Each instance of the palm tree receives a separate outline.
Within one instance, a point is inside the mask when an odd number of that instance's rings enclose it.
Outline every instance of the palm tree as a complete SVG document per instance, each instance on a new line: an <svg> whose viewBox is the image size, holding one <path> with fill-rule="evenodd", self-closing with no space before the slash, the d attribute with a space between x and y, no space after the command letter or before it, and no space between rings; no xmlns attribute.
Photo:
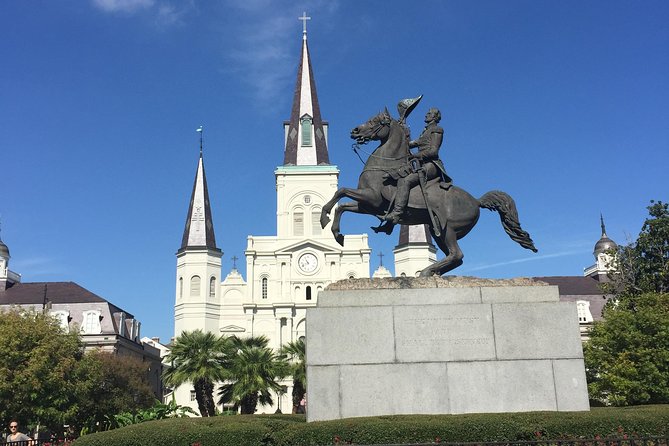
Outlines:
<svg viewBox="0 0 669 446"><path fill-rule="evenodd" d="M233 335L229 340L231 349L226 360L224 378L226 382L219 391L219 405L232 402L240 406L242 414L255 414L257 404L273 404L272 392L281 392L282 388L278 381L289 373L288 365L284 358L280 356L267 346L269 341L265 336L253 337L241 339Z"/></svg>
<svg viewBox="0 0 669 446"><path fill-rule="evenodd" d="M280 351L281 354L289 357L293 360L290 364L290 373L292 374L293 380L292 400L293 404L293 413L296 413L300 402L306 392L306 373L305 350L305 345L304 340L301 338L296 341L293 341L283 345Z"/></svg>
<svg viewBox="0 0 669 446"><path fill-rule="evenodd" d="M163 375L166 384L177 387L189 381L194 385L195 394L201 417L215 416L215 408L213 395L214 383L224 378L223 366L228 344L227 338L217 336L212 333L206 333L198 329L198 330L182 332L176 339L172 346L169 354L166 358L171 364Z"/></svg>

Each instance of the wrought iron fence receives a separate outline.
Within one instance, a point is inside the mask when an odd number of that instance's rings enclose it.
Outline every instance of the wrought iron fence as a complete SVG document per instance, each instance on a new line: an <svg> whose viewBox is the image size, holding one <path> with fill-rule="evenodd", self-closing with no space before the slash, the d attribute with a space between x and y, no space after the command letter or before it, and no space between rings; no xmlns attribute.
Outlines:
<svg viewBox="0 0 669 446"><path fill-rule="evenodd" d="M12 441L6 442L6 439L0 439L0 446L69 446L74 440L48 440L44 439L36 440Z"/></svg>

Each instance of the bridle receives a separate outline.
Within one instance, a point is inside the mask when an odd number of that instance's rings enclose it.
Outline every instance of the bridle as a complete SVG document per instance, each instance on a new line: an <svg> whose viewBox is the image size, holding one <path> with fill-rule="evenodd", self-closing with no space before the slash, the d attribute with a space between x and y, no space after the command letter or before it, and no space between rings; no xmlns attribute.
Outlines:
<svg viewBox="0 0 669 446"><path fill-rule="evenodd" d="M368 156L368 158L375 158L390 161L396 161L405 159L407 156L402 156L395 158L379 156L374 153L363 150L359 145L364 145L373 140L384 127L390 127L392 119L384 115L382 119L379 120L378 124L373 130L371 136L363 138L359 143L356 138L356 142L352 144L352 149L356 154L364 166L366 163L362 158L359 152L362 152ZM384 170L386 169L367 168L363 170Z"/></svg>

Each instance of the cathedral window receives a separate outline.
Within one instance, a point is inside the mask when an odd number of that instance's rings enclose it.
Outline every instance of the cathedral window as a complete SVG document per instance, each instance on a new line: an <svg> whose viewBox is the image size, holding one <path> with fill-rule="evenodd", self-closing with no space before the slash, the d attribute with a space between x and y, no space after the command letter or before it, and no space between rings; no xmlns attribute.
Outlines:
<svg viewBox="0 0 669 446"><path fill-rule="evenodd" d="M311 217L312 221L311 220L312 226L312 235L321 235L320 214L321 213L320 209L314 209L313 208Z"/></svg>
<svg viewBox="0 0 669 446"><path fill-rule="evenodd" d="M268 279L265 277L263 277L261 281L261 291L262 299L267 299L268 295Z"/></svg>
<svg viewBox="0 0 669 446"><path fill-rule="evenodd" d="M201 280L199 276L194 276L191 278L190 295L193 296L199 296L200 294L200 286Z"/></svg>
<svg viewBox="0 0 669 446"><path fill-rule="evenodd" d="M209 297L215 297L216 295L216 280L215 276L210 278Z"/></svg>
<svg viewBox="0 0 669 446"><path fill-rule="evenodd" d="M312 291L311 286L307 286L306 289L306 300L311 300L312 298Z"/></svg>
<svg viewBox="0 0 669 446"><path fill-rule="evenodd" d="M300 236L304 235L304 213L300 210L296 210L293 215L293 230L294 234L292 235Z"/></svg>
<svg viewBox="0 0 669 446"><path fill-rule="evenodd" d="M83 311L83 319L81 328L81 332L85 334L100 334L102 331L101 322L100 324L101 315L100 311L95 310Z"/></svg>
<svg viewBox="0 0 669 446"><path fill-rule="evenodd" d="M302 146L312 146L312 136L313 132L312 121L309 116L305 116L301 119L302 135Z"/></svg>
<svg viewBox="0 0 669 446"><path fill-rule="evenodd" d="M182 298L183 296L183 279L181 276L179 279L179 297Z"/></svg>

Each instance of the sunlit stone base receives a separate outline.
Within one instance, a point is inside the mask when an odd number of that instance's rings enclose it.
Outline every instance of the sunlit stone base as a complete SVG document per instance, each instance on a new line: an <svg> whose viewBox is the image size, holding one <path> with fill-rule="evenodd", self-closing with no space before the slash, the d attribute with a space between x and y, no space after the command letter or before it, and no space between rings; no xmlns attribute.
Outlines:
<svg viewBox="0 0 669 446"><path fill-rule="evenodd" d="M400 414L456 414L461 413L589 410L587 389L576 307L574 302L559 302L557 287L525 279L499 280L468 278L350 279L335 283L319 294L317 308L307 309L307 421L315 421L355 417Z"/></svg>

